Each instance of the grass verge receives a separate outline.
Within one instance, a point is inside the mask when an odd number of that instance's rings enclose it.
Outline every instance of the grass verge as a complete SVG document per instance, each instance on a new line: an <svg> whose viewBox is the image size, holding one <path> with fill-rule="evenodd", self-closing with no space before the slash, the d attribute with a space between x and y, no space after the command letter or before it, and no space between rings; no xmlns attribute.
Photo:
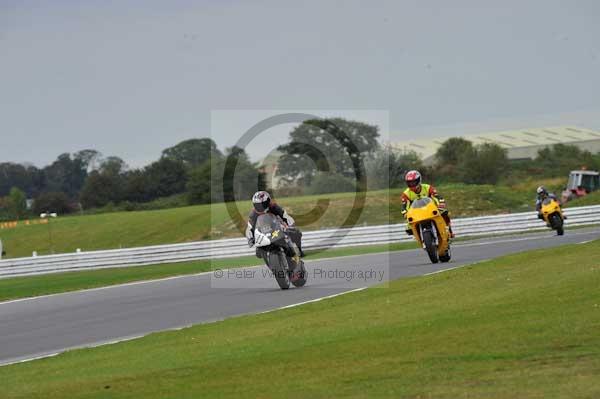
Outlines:
<svg viewBox="0 0 600 399"><path fill-rule="evenodd" d="M600 242L523 253L435 275L393 281L387 289L372 289L300 307L258 315L241 317L172 332L153 334L142 339L91 349L72 351L53 358L0 368L3 398L185 398L272 397L351 398L374 397L407 398L600 398L600 290Z"/></svg>
<svg viewBox="0 0 600 399"><path fill-rule="evenodd" d="M596 205L600 204L600 191L597 191L582 197L576 199L569 202L565 205L566 208L570 207L587 206Z"/></svg>
<svg viewBox="0 0 600 399"><path fill-rule="evenodd" d="M58 273L43 275L0 279L0 301L79 290L154 279L205 272L213 270L257 265L261 264L261 260L253 256L246 256L237 258L208 260L144 266ZM341 248L315 252L307 251L307 261L342 256L348 256L416 248L416 244L412 242L401 243Z"/></svg>

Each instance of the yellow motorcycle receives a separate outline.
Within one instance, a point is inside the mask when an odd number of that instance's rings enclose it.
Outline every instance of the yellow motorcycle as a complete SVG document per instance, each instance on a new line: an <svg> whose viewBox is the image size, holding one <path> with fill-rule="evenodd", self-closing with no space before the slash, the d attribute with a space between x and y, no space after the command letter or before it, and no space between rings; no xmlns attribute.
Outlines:
<svg viewBox="0 0 600 399"><path fill-rule="evenodd" d="M451 259L450 240L450 236L448 227L436 203L433 199L427 197L416 200L412 203L406 215L412 234L419 244L427 253L432 263L447 262Z"/></svg>
<svg viewBox="0 0 600 399"><path fill-rule="evenodd" d="M548 197L543 200L540 212L543 218L547 225L557 232L557 235L564 235L564 217L561 208L559 204L555 199Z"/></svg>

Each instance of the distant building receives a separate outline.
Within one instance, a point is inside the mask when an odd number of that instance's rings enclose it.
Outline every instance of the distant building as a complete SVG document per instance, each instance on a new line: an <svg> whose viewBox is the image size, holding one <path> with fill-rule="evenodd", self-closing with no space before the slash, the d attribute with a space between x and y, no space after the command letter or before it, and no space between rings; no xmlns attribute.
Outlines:
<svg viewBox="0 0 600 399"><path fill-rule="evenodd" d="M498 144L507 151L508 158L513 160L524 159L532 159L536 157L539 150L557 144L573 145L593 153L600 153L600 132L584 128L565 126L559 127L535 128L504 131L499 132L464 135L458 134L440 138L413 140L408 140L402 143L391 143L392 147L398 150L405 151L411 150L419 154L426 163L432 163L436 152L443 142L452 137L459 137L469 140L475 144L490 143Z"/></svg>
<svg viewBox="0 0 600 399"><path fill-rule="evenodd" d="M469 140L475 144L494 143L507 150L508 158L512 160L527 159L532 159L536 157L539 150L557 144L574 145L582 149L595 153L600 152L600 132L589 129L568 126L560 127L536 128L503 131L490 133L472 134L467 135L457 134L439 138L408 140L401 143L391 143L392 148L401 151L415 151L427 165L433 163L435 154L442 143L452 137L459 137ZM278 162L283 153L274 150L260 162L260 168L266 173L267 187L278 188L281 180L277 175Z"/></svg>

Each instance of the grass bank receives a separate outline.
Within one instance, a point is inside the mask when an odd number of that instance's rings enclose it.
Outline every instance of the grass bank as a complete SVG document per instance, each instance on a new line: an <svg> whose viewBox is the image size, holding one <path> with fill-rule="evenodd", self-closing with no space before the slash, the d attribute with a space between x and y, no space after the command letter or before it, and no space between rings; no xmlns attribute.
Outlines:
<svg viewBox="0 0 600 399"><path fill-rule="evenodd" d="M3 398L207 398L252 397L275 398L351 398L374 397L407 398L600 398L600 290L600 242L523 253L435 275L394 281L388 289L372 289L300 307L197 326L180 331L154 334L145 338L104 347L74 351L52 358L0 368Z"/></svg>
<svg viewBox="0 0 600 399"><path fill-rule="evenodd" d="M572 207L583 206L596 205L600 204L600 191L597 191L580 198L571 201L566 204L566 207Z"/></svg>

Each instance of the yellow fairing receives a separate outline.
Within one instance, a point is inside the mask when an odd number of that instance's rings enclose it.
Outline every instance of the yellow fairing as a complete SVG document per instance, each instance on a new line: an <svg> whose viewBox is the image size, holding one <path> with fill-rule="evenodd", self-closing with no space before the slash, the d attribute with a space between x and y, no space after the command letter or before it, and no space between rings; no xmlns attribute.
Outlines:
<svg viewBox="0 0 600 399"><path fill-rule="evenodd" d="M435 202L431 199L426 206L417 208L413 207L409 208L407 215L407 219L411 229L412 229L413 235L422 248L423 244L420 234L419 224L428 221L432 221L436 226L438 234L438 254L443 255L447 252L449 245L449 234L446 223L439 210Z"/></svg>
<svg viewBox="0 0 600 399"><path fill-rule="evenodd" d="M542 214L545 222L549 224L549 217L553 214L558 212L562 219L562 212L560 206L557 201L553 200L546 201L542 204L541 211Z"/></svg>

